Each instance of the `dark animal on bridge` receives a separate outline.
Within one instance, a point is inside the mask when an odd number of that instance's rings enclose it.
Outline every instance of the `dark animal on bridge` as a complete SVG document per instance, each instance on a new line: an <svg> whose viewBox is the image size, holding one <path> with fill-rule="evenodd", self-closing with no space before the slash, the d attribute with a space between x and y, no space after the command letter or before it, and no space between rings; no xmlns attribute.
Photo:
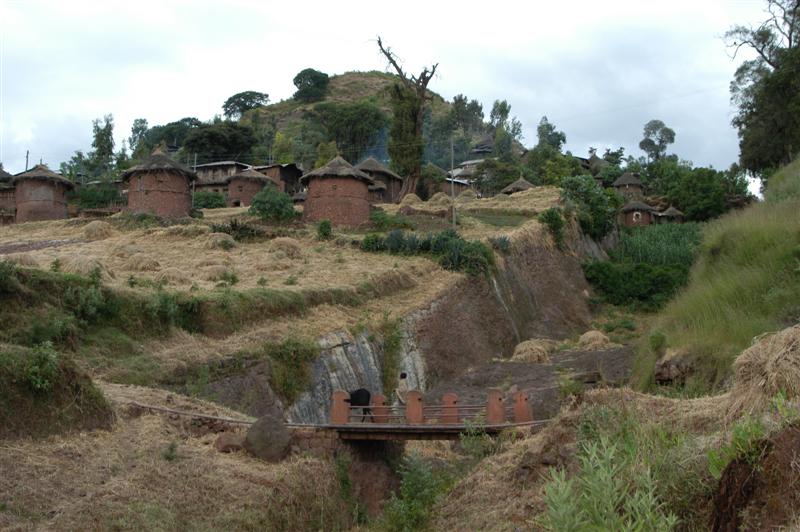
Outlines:
<svg viewBox="0 0 800 532"><path fill-rule="evenodd" d="M365 421L367 416L372 417L372 411L370 407L371 395L368 389L361 388L350 392L350 398L346 400L350 405L352 407L362 407L362 417L361 422Z"/></svg>

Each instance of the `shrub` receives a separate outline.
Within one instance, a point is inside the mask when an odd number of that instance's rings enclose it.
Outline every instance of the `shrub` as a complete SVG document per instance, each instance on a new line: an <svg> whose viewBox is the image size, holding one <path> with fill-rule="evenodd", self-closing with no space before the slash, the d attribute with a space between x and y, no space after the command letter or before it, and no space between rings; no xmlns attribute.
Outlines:
<svg viewBox="0 0 800 532"><path fill-rule="evenodd" d="M577 209L577 215L582 231L593 238L598 240L602 238L614 228L617 210L621 205L621 201L614 191L601 189L592 176L585 175L564 177L562 181L562 197Z"/></svg>
<svg viewBox="0 0 800 532"><path fill-rule="evenodd" d="M610 254L613 261L620 262L638 262L656 265L677 265L689 269L693 263L696 250L701 241L701 228L699 224L693 223L677 224L671 223L653 225L637 228L623 229L620 233L619 243Z"/></svg>
<svg viewBox="0 0 800 532"><path fill-rule="evenodd" d="M199 191L194 193L193 200L193 208L198 209L205 209L224 208L226 205L224 196L220 193L209 191Z"/></svg>
<svg viewBox="0 0 800 532"><path fill-rule="evenodd" d="M75 198L77 204L80 209L90 209L105 208L124 203L124 198L117 188L109 184L105 184L100 186L80 187L72 193L72 197Z"/></svg>
<svg viewBox="0 0 800 532"><path fill-rule="evenodd" d="M494 249L504 254L508 253L510 249L510 239L506 236L500 236L496 237L490 237L489 240L490 243Z"/></svg>
<svg viewBox="0 0 800 532"><path fill-rule="evenodd" d="M329 240L333 234L332 229L332 225L330 220L325 219L320 221L317 227L317 238L320 240Z"/></svg>
<svg viewBox="0 0 800 532"><path fill-rule="evenodd" d="M28 361L25 374L25 379L29 386L35 393L44 394L49 393L52 389L59 372L59 354L53 347L52 343L48 341L33 347L31 356Z"/></svg>
<svg viewBox="0 0 800 532"><path fill-rule="evenodd" d="M380 209L375 209L370 212L370 219L377 230L384 231L394 229L411 229L414 227L407 218L401 215L392 215Z"/></svg>
<svg viewBox="0 0 800 532"><path fill-rule="evenodd" d="M558 250L562 250L564 246L564 230L565 222L562 216L560 208L550 208L539 214L538 218L539 222L546 226L551 234Z"/></svg>
<svg viewBox="0 0 800 532"><path fill-rule="evenodd" d="M173 441L162 451L162 458L167 461L173 462L178 458L177 447L177 443Z"/></svg>
<svg viewBox="0 0 800 532"><path fill-rule="evenodd" d="M311 381L310 365L319 356L319 347L316 343L289 338L279 343L266 343L262 348L262 354L270 359L270 382L274 389L290 404L307 388Z"/></svg>
<svg viewBox="0 0 800 532"><path fill-rule="evenodd" d="M262 220L279 222L288 221L294 219L296 215L291 197L273 186L268 186L254 196L249 212L254 215L259 216Z"/></svg>
<svg viewBox="0 0 800 532"><path fill-rule="evenodd" d="M731 441L723 445L718 449L708 450L708 463L709 471L715 479L719 479L730 462L739 459L743 460L752 466L756 464L764 446L763 439L766 433L766 429L760 420L745 416L733 426Z"/></svg>
<svg viewBox="0 0 800 532"><path fill-rule="evenodd" d="M360 245L360 247L363 251L374 252L378 252L386 250L386 244L385 240L381 235L374 233L370 233L365 236Z"/></svg>
<svg viewBox="0 0 800 532"><path fill-rule="evenodd" d="M381 529L392 531L400 531L404 532L424 529L429 517L431 509L446 487L446 482L436 476L428 463L416 453L412 453L404 461L400 471L402 478L399 493L392 496L385 506Z"/></svg>
<svg viewBox="0 0 800 532"><path fill-rule="evenodd" d="M646 309L654 309L665 303L688 279L688 271L685 267L671 266L657 266L644 263L622 263L593 261L584 264L583 268L586 278L595 288L599 290L604 300L615 305L633 304Z"/></svg>
<svg viewBox="0 0 800 532"><path fill-rule="evenodd" d="M237 241L249 241L256 240L265 236L265 231L262 229L246 222L241 221L235 218L226 223L216 224L211 224L211 233L224 233L229 235Z"/></svg>

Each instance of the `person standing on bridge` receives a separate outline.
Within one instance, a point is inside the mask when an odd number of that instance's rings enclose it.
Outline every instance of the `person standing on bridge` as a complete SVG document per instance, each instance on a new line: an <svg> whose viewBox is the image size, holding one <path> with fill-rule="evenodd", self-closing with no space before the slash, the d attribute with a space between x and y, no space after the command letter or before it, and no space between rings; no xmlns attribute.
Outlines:
<svg viewBox="0 0 800 532"><path fill-rule="evenodd" d="M401 372L397 388L395 388L395 394L398 401L400 405L406 405L406 395L409 389L408 386L407 375L405 372Z"/></svg>

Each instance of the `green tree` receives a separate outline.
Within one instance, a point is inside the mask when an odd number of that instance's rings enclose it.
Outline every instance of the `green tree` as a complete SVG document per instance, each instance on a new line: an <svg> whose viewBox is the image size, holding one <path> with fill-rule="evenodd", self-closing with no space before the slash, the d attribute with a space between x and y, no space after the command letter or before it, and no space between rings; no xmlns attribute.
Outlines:
<svg viewBox="0 0 800 532"><path fill-rule="evenodd" d="M669 201L684 213L687 220L696 221L704 221L719 216L727 210L725 178L723 173L709 168L696 168L681 175L679 181L670 190L668 196Z"/></svg>
<svg viewBox="0 0 800 532"><path fill-rule="evenodd" d="M296 216L291 197L273 186L267 186L254 196L249 210L250 214L258 216L263 220L268 221L287 221L292 219Z"/></svg>
<svg viewBox="0 0 800 532"><path fill-rule="evenodd" d="M292 81L298 90L293 94L295 99L305 102L311 102L320 100L324 98L327 92L329 81L329 75L311 68L306 68L298 73Z"/></svg>
<svg viewBox="0 0 800 532"><path fill-rule="evenodd" d="M450 116L453 122L453 129L461 129L465 132L476 132L483 129L483 123L484 115L482 105L476 100L468 101L467 97L462 94L454 96L450 111Z"/></svg>
<svg viewBox="0 0 800 532"><path fill-rule="evenodd" d="M476 184L478 188L484 196L492 196L498 193L504 188L520 177L520 168L517 164L507 163L497 159L486 159L478 166L476 174L479 176Z"/></svg>
<svg viewBox="0 0 800 532"><path fill-rule="evenodd" d="M139 143L143 141L148 130L148 121L144 118L135 118L131 130L131 134L128 140L128 143L132 153L136 153Z"/></svg>
<svg viewBox="0 0 800 532"><path fill-rule="evenodd" d="M389 142L389 151L395 171L409 169L408 173L400 171L401 175L406 175L400 195L403 196L416 190L421 173L423 150L423 131L426 102L432 98L426 87L435 74L439 63L433 64L430 68L426 67L417 75L407 75L400 65L397 57L389 47L384 47L382 40L379 36L377 42L380 51L397 73L400 81L393 86L392 94L393 122Z"/></svg>
<svg viewBox="0 0 800 532"><path fill-rule="evenodd" d="M493 156L500 160L502 162L508 164L513 164L515 161L513 150L513 137L502 124L496 128L494 136Z"/></svg>
<svg viewBox="0 0 800 532"><path fill-rule="evenodd" d="M639 146L648 156L651 161L656 161L665 156L668 145L674 143L675 139L675 132L664 124L662 120L653 119L645 124L643 133L644 137L640 142Z"/></svg>
<svg viewBox="0 0 800 532"><path fill-rule="evenodd" d="M268 103L269 99L268 94L255 91L245 91L236 94L230 97L223 103L222 107L224 116L229 119L239 119L247 111L264 106Z"/></svg>
<svg viewBox="0 0 800 532"><path fill-rule="evenodd" d="M576 212L579 223L583 232L597 240L601 239L614 228L617 209L620 207L621 201L618 195L612 191L603 189L598 185L593 177L588 175L564 177L562 181L562 196Z"/></svg>
<svg viewBox="0 0 800 532"><path fill-rule="evenodd" d="M496 128L501 125L505 125L509 118L511 107L506 100L495 100L490 113L490 125L492 128Z"/></svg>
<svg viewBox="0 0 800 532"><path fill-rule="evenodd" d="M293 162L293 158L294 148L292 138L279 131L276 133L272 147L272 155L273 161L279 164L287 164Z"/></svg>
<svg viewBox="0 0 800 532"><path fill-rule="evenodd" d="M564 132L557 130L555 125L548 121L547 116L543 116L538 124L537 129L538 144L550 146L560 153L563 146L566 142L566 136Z"/></svg>
<svg viewBox="0 0 800 532"><path fill-rule="evenodd" d="M319 144L317 148L317 157L314 168L318 168L325 165L338 155L339 151L335 141L325 143L325 142Z"/></svg>
<svg viewBox="0 0 800 532"><path fill-rule="evenodd" d="M196 117L186 117L177 121L169 123L165 125L157 125L147 129L143 136L137 143L135 148L132 147L133 151L132 157L137 160L143 160L150 154L155 147L163 143L169 148L176 151L182 147L185 139L191 131L198 128L204 124Z"/></svg>
<svg viewBox="0 0 800 532"><path fill-rule="evenodd" d="M95 149L89 154L90 160L90 167L94 176L99 176L108 173L111 169L113 165L114 150L113 127L114 129L113 115L109 114L100 119L93 120L93 136L92 147Z"/></svg>
<svg viewBox="0 0 800 532"><path fill-rule="evenodd" d="M204 124L189 131L184 141L183 150L189 154L197 154L198 161L203 162L237 159L248 157L256 142L255 135L250 127L231 122L220 122L213 124Z"/></svg>
<svg viewBox="0 0 800 532"><path fill-rule="evenodd" d="M389 119L376 104L366 101L360 102L339 104L330 102L321 103L315 107L315 111L319 114L321 123L326 127L330 137L334 140L342 153L350 160L359 160L375 142L381 130L388 125Z"/></svg>
<svg viewBox="0 0 800 532"><path fill-rule="evenodd" d="M199 209L204 209L223 208L226 206L224 197L222 194L210 191L196 191L193 196L193 207Z"/></svg>

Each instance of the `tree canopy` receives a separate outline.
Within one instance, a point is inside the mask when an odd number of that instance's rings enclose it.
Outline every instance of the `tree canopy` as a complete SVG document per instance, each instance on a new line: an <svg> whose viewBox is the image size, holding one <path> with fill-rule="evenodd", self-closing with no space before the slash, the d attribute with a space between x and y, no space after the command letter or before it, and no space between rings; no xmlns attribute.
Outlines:
<svg viewBox="0 0 800 532"><path fill-rule="evenodd" d="M197 154L198 161L206 162L230 159L235 160L248 155L256 142L255 135L250 127L231 122L221 122L213 124L203 124L187 133L183 146L184 151L190 154Z"/></svg>
<svg viewBox="0 0 800 532"><path fill-rule="evenodd" d="M268 103L269 99L268 94L255 91L245 91L236 94L228 98L222 105L223 113L226 118L233 120L241 118L244 113L253 109L264 106Z"/></svg>
<svg viewBox="0 0 800 532"><path fill-rule="evenodd" d="M666 155L667 146L675 142L675 132L671 128L667 127L663 121L654 118L645 124L643 132L644 138L640 141L639 146L647 155L651 161L657 161Z"/></svg>
<svg viewBox="0 0 800 532"><path fill-rule="evenodd" d="M293 82L297 89L293 97L299 101L308 102L318 101L324 98L327 92L329 81L329 76L325 73L316 70L311 68L306 68L298 73L294 78Z"/></svg>
<svg viewBox="0 0 800 532"><path fill-rule="evenodd" d="M389 119L385 114L376 104L366 101L352 103L341 103L325 102L316 105L315 109L329 134L329 138L335 142L340 152L350 160L359 160L375 141L380 131L388 125Z"/></svg>

